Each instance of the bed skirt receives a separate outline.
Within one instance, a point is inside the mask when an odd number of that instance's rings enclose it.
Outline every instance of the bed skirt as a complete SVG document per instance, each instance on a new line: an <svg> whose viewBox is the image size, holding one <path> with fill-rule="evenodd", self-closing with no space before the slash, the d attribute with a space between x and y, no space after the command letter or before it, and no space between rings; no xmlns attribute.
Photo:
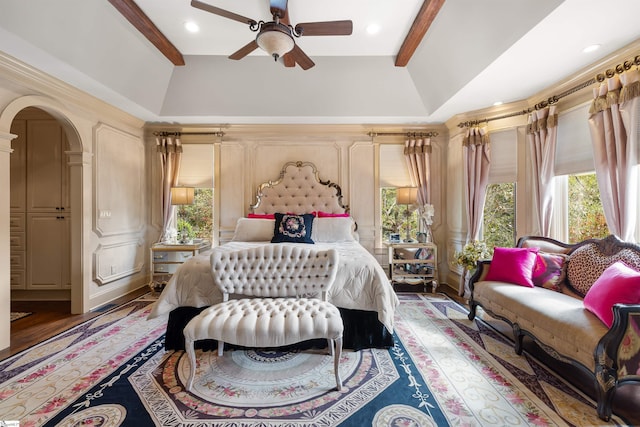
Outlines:
<svg viewBox="0 0 640 427"><path fill-rule="evenodd" d="M344 323L343 348L355 351L366 348L389 348L394 346L393 334L389 333L386 327L377 319L377 312L361 310L339 308ZM165 342L165 350L185 350L183 330L188 322L207 307L198 308L185 306L176 308L169 313ZM217 343L211 340L197 342L195 347L207 350L217 349ZM326 347L326 340L316 340L299 345L301 347Z"/></svg>

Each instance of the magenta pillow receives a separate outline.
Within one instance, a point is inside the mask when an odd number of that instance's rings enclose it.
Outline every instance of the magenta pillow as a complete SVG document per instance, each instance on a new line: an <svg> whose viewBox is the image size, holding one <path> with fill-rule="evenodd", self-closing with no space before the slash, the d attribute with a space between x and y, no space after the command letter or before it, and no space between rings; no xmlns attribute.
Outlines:
<svg viewBox="0 0 640 427"><path fill-rule="evenodd" d="M532 272L536 261L536 257L538 250L537 248L509 248L495 247L493 255L485 280L490 281L498 281L516 284L527 287L534 287L532 280Z"/></svg>
<svg viewBox="0 0 640 427"><path fill-rule="evenodd" d="M613 321L613 305L617 303L628 304L640 304L640 272L636 271L625 264L621 262L616 262L604 270L604 271L591 287L585 296L583 301L585 308L592 312L610 328Z"/></svg>
<svg viewBox="0 0 640 427"><path fill-rule="evenodd" d="M348 213L331 213L319 211L313 213L316 214L317 217L348 217L351 215Z"/></svg>
<svg viewBox="0 0 640 427"><path fill-rule="evenodd" d="M273 214L259 214L249 213L247 216L247 218L259 219L275 219L275 215Z"/></svg>

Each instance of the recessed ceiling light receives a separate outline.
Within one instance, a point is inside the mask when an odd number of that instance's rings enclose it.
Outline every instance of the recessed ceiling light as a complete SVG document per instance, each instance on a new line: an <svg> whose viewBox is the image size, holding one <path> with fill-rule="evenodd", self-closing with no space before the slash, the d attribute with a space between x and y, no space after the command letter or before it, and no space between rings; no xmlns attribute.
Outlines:
<svg viewBox="0 0 640 427"><path fill-rule="evenodd" d="M498 106L503 104L503 102L501 101L497 101L493 103L493 106Z"/></svg>
<svg viewBox="0 0 640 427"><path fill-rule="evenodd" d="M599 44L592 44L594 45L590 45L584 48L583 51L584 53L588 53L593 52L599 49L602 46Z"/></svg>
<svg viewBox="0 0 640 427"><path fill-rule="evenodd" d="M378 24L374 23L370 24L369 24L366 29L367 33L371 35L378 33L380 31L380 27Z"/></svg>
<svg viewBox="0 0 640 427"><path fill-rule="evenodd" d="M199 31L199 27L196 22L190 21L188 21L184 23L184 26L187 31L193 33L195 33Z"/></svg>

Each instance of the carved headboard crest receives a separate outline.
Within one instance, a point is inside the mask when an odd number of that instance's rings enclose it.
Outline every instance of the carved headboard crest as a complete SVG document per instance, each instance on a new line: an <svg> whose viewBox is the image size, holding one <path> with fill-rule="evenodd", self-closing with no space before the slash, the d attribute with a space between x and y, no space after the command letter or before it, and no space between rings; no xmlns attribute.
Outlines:
<svg viewBox="0 0 640 427"><path fill-rule="evenodd" d="M350 208L342 203L342 191L339 185L328 180L322 182L314 163L298 161L285 163L278 178L259 185L256 194L256 203L250 207L252 213L271 214L278 212L300 214L318 211L333 213L348 213Z"/></svg>

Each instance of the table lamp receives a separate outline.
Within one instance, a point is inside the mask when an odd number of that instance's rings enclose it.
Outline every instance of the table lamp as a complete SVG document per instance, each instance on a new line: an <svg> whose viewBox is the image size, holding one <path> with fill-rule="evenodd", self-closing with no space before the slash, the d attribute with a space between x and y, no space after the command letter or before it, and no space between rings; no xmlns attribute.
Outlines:
<svg viewBox="0 0 640 427"><path fill-rule="evenodd" d="M406 205L405 219L406 225L406 235L405 242L409 242L413 240L410 237L410 229L409 222L410 212L409 205L415 204L417 200L417 187L401 187L397 188L396 199L396 203L399 205Z"/></svg>

